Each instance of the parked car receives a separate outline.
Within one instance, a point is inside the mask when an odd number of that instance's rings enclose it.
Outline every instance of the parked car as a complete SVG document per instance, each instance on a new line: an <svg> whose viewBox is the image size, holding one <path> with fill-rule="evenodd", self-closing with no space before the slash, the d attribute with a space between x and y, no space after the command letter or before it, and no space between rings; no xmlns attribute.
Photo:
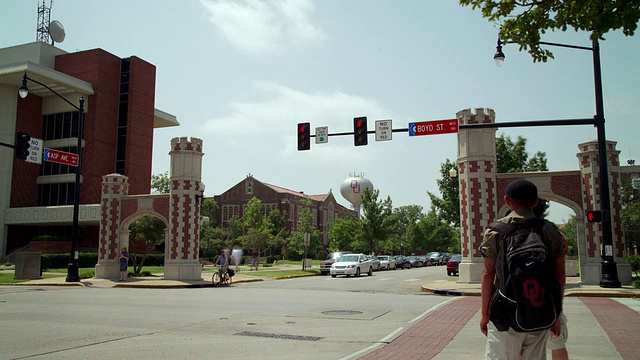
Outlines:
<svg viewBox="0 0 640 360"><path fill-rule="evenodd" d="M368 255L368 259L371 261L373 268L374 271L379 271L381 267L380 261L377 257L372 255Z"/></svg>
<svg viewBox="0 0 640 360"><path fill-rule="evenodd" d="M344 254L335 262L331 265L330 272L331 276L334 278L338 275L354 276L359 277L362 273L366 273L367 275L371 276L373 272L373 266L368 255L360 254Z"/></svg>
<svg viewBox="0 0 640 360"><path fill-rule="evenodd" d="M429 266L430 264L430 259L425 255L419 255L418 257L423 264L423 266Z"/></svg>
<svg viewBox="0 0 640 360"><path fill-rule="evenodd" d="M321 275L329 274L330 272L331 265L344 254L349 254L352 252L348 251L339 251L337 252L333 252L329 254L328 254L327 258L320 263L320 271Z"/></svg>
<svg viewBox="0 0 640 360"><path fill-rule="evenodd" d="M410 269L411 267L411 265L409 261L406 257L401 255L397 255L396 257L395 255L396 267L396 268L405 269Z"/></svg>
<svg viewBox="0 0 640 360"><path fill-rule="evenodd" d="M459 273L459 265L461 261L461 255L452 255L450 259L447 264L447 275L451 276L452 275L458 275Z"/></svg>
<svg viewBox="0 0 640 360"><path fill-rule="evenodd" d="M377 257L380 262L380 269L384 269L389 270L391 269L396 270L396 262L394 257L393 256L385 255L379 255Z"/></svg>
<svg viewBox="0 0 640 360"><path fill-rule="evenodd" d="M452 256L449 252L441 252L443 259L445 264L448 263L448 262Z"/></svg>
<svg viewBox="0 0 640 360"><path fill-rule="evenodd" d="M410 263L411 267L422 267L424 266L424 262L419 258L421 257L414 255L410 255L412 256L407 256L407 258Z"/></svg>
<svg viewBox="0 0 640 360"><path fill-rule="evenodd" d="M441 265L445 264L444 259L441 253L439 252L430 252L426 255L430 258L433 265Z"/></svg>

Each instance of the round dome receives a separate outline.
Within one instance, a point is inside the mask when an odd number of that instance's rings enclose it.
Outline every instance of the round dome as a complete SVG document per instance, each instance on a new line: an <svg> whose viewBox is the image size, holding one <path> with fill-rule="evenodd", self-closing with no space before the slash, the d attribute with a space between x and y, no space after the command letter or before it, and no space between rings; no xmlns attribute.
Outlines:
<svg viewBox="0 0 640 360"><path fill-rule="evenodd" d="M369 180L359 176L351 177L343 181L340 187L340 191L342 196L348 201L355 206L359 206L362 202L362 197L364 193L365 188L369 188L373 192L374 188L372 184Z"/></svg>

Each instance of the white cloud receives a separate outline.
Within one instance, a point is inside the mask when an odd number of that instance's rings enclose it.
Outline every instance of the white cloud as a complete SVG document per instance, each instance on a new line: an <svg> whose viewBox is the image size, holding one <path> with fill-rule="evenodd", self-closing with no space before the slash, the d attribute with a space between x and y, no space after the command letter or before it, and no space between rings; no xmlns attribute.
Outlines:
<svg viewBox="0 0 640 360"><path fill-rule="evenodd" d="M289 158L296 153L296 124L302 122L312 123L311 135L315 133L315 126L329 126L329 133L349 132L353 117L361 115L377 116L388 113L374 101L340 92L330 93L308 93L271 82L255 82L251 92L252 99L242 102L237 102L230 105L231 111L227 116L211 119L205 122L202 131L212 135L231 146L236 146L242 143L249 143L279 155L283 159ZM311 138L315 150L313 156L317 161L328 162L340 159L346 147L353 148L352 136L329 137L329 144L315 145L315 140Z"/></svg>
<svg viewBox="0 0 640 360"><path fill-rule="evenodd" d="M313 11L313 6L310 0L281 0L275 1L247 0L200 0L209 15L209 20L222 34L233 45L248 53L257 54L272 52L289 44L299 45L322 39L324 34L311 23L308 14Z"/></svg>

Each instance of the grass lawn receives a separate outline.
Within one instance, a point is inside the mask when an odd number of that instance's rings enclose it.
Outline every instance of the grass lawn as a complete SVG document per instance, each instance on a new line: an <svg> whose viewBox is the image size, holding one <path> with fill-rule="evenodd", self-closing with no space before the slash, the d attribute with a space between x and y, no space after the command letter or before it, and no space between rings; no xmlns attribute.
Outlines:
<svg viewBox="0 0 640 360"><path fill-rule="evenodd" d="M28 279L22 279L18 280L14 279L15 274L12 272L8 272L10 273L0 273L0 284L7 284L20 283L25 282L30 280ZM66 269L64 269L65 271L63 276L63 274L57 275L58 274L53 274L43 273L42 278L50 278L61 277L66 276Z"/></svg>

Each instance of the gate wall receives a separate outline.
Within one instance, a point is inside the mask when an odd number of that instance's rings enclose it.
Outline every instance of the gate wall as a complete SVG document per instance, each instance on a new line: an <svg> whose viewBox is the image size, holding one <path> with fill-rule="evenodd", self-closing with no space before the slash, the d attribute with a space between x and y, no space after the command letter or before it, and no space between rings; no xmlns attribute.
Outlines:
<svg viewBox="0 0 640 360"><path fill-rule="evenodd" d="M128 196L128 177L120 174L103 175L101 204L102 214L99 243L99 257L95 272L95 277L113 279L119 276L119 255L123 247L129 247L129 224L146 215L156 216L165 223L165 279L180 280L201 280L201 266L199 260L199 234L200 204L198 200L205 190L201 180L202 156L202 140L192 137L190 142L186 137L171 139L171 169L170 180L171 186L169 194Z"/></svg>
<svg viewBox="0 0 640 360"><path fill-rule="evenodd" d="M597 141L586 142L578 145L579 170L497 174L495 135L497 128L492 129L461 129L458 134L458 164L460 171L459 182L461 214L461 245L463 261L460 265L460 273L459 282L468 283L480 282L483 268L483 260L478 250L480 246L484 230L490 222L507 214L508 208L503 201L505 185L517 178L526 178L536 184L541 198L557 202L571 208L576 215L581 281L585 284L599 285L601 274L602 228L601 224L587 222L585 218L585 209L600 209L599 188L599 165ZM621 172L627 173L619 165L619 151L615 149L616 142L607 141L611 201L612 239L614 246L614 253L620 281L624 284L631 283L631 270L626 260L624 235L620 225L620 198ZM458 112L457 117L460 124L495 123L495 112L490 109L477 108L473 114L469 108Z"/></svg>

